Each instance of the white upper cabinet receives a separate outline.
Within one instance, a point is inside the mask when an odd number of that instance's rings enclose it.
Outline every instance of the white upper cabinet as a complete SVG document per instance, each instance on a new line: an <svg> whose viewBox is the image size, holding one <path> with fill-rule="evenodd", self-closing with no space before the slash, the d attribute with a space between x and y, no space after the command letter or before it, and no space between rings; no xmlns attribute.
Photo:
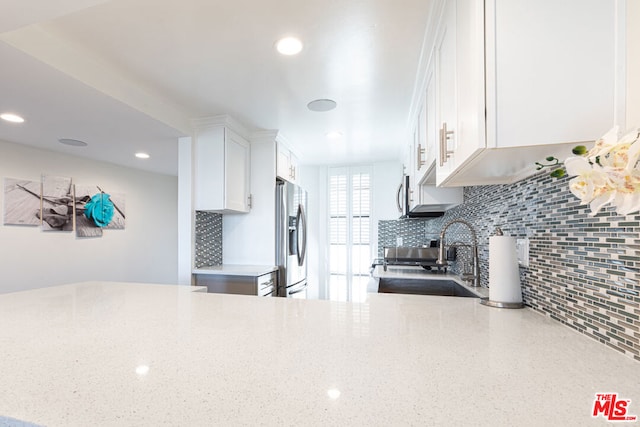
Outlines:
<svg viewBox="0 0 640 427"><path fill-rule="evenodd" d="M438 129L437 134L437 157L436 161L437 179L438 184L453 171L457 160L456 151L458 147L456 81L456 0L445 1L444 9L436 37L433 58L435 63L436 93L436 117Z"/></svg>
<svg viewBox="0 0 640 427"><path fill-rule="evenodd" d="M421 155L422 164L420 164L419 175L423 177L434 168L437 154L438 128L436 118L436 85L433 67L430 67L427 74L427 81L425 95L425 102L419 117L420 123L425 125L421 127L423 136L424 151Z"/></svg>
<svg viewBox="0 0 640 427"><path fill-rule="evenodd" d="M195 173L194 177L195 197L194 210L213 211L223 213L245 213L250 211L250 145L248 141L227 126L219 125L201 127L196 132L195 153Z"/></svg>
<svg viewBox="0 0 640 427"><path fill-rule="evenodd" d="M435 70L436 62L432 60L427 68L423 85L423 91L418 103L414 120L412 143L405 160L410 166L410 183L411 189L409 197L410 211L414 213L441 211L445 211L461 203L463 199L461 188L437 188L435 174L439 140L437 119L438 101L438 90ZM454 103L448 111L455 115ZM448 41L441 37L440 41L446 45ZM440 83L450 83L445 78ZM437 64L444 66L444 61Z"/></svg>
<svg viewBox="0 0 640 427"><path fill-rule="evenodd" d="M624 58L620 58L616 44L624 34L624 17L617 16L619 0L485 0L444 0L433 44L433 59L436 71L438 141L437 184L450 186L509 183L535 173L534 162L550 155L565 159L574 145L593 141L608 131L617 121L624 126L624 120L615 116L625 98L616 96L617 86L624 82Z"/></svg>
<svg viewBox="0 0 640 427"><path fill-rule="evenodd" d="M298 159L289 149L285 144L278 142L277 145L277 176L287 181L294 183L298 183Z"/></svg>

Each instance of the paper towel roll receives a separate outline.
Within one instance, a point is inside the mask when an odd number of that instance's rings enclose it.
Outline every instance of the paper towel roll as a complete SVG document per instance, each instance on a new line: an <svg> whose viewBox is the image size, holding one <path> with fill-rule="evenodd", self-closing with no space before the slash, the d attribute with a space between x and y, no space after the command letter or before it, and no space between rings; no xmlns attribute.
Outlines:
<svg viewBox="0 0 640 427"><path fill-rule="evenodd" d="M522 303L522 297L516 246L516 238L509 236L491 236L489 240L489 299L494 302L513 303Z"/></svg>

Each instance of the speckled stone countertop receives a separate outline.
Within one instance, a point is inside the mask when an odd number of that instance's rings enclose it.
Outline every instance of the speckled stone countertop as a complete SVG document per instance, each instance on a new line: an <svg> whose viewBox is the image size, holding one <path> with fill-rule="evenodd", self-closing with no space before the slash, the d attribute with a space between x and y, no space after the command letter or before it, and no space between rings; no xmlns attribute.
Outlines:
<svg viewBox="0 0 640 427"><path fill-rule="evenodd" d="M200 293L176 286L92 282L0 295L0 426L9 419L47 426L138 426L320 425L359 426L582 426L606 424L603 418L591 418L595 393L616 392L620 398L631 399L629 414L640 415L640 364L530 310L505 310L481 306L477 299L395 294L371 294L366 304Z"/></svg>
<svg viewBox="0 0 640 427"><path fill-rule="evenodd" d="M256 277L276 271L278 268L277 266L257 265L246 265L224 264L225 265L199 267L192 270L193 274L223 275L236 276L247 276Z"/></svg>

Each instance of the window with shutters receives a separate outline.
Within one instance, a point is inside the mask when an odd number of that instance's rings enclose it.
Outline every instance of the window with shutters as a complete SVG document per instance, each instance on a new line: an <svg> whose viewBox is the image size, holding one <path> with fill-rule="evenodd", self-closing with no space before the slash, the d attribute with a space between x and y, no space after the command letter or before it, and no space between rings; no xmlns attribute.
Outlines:
<svg viewBox="0 0 640 427"><path fill-rule="evenodd" d="M366 297L366 285L369 279L369 269L371 261L370 241L371 231L371 168L367 166L339 167L329 169L329 263L330 271L329 298L335 300L345 300L360 301Z"/></svg>

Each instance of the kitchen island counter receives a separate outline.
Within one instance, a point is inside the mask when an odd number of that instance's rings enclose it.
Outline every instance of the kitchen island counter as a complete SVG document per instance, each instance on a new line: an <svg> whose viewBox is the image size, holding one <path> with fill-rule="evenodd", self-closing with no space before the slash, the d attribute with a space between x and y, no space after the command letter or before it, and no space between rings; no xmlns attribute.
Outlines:
<svg viewBox="0 0 640 427"><path fill-rule="evenodd" d="M252 265L230 264L223 264L225 265L207 266L199 267L192 270L192 274L213 275L242 276L247 276L256 277L279 270L277 266L269 265Z"/></svg>
<svg viewBox="0 0 640 427"><path fill-rule="evenodd" d="M0 361L0 424L9 419L50 426L159 425L310 425L531 426L548 425L579 426L607 424L603 418L591 418L596 393L616 392L620 399L631 399L628 415L640 415L640 363L530 310L505 310L481 306L477 299L393 294L371 294L365 304L186 292L178 286L91 282L0 295L0 346L3 352Z"/></svg>

